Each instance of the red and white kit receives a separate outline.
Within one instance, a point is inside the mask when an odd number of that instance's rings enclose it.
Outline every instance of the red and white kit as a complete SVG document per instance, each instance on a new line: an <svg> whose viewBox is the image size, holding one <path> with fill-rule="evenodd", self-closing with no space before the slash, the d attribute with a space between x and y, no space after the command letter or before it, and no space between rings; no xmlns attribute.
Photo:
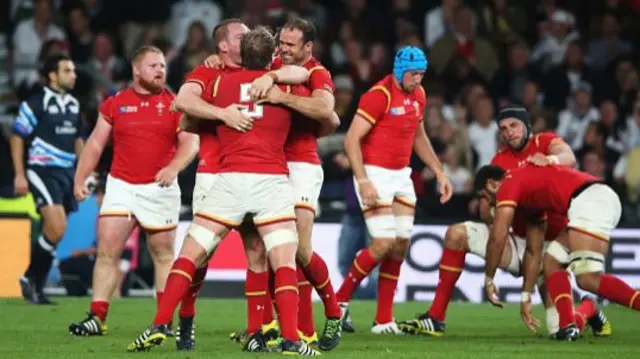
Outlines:
<svg viewBox="0 0 640 359"><path fill-rule="evenodd" d="M411 93L404 92L393 79L393 75L389 75L380 81L361 97L356 113L370 122L373 127L367 135L362 139L362 150L364 166L368 177L376 189L379 197L378 206L391 206L394 201L413 207L415 206L416 198L414 187L410 176L411 170L408 166L412 152L417 126L421 125L423 115L426 102L426 95L424 90L420 85ZM366 210L359 193L359 185L354 177L357 197L362 208Z"/></svg>
<svg viewBox="0 0 640 359"><path fill-rule="evenodd" d="M320 124L316 121L300 116L295 116L285 146L285 154L289 171L289 178L294 189L295 207L301 207L316 211L324 177L320 159L317 152L317 141ZM307 85L310 94L317 90L323 90L332 93L335 89L330 73L315 58L311 58L303 65L310 73ZM276 70L283 66L281 59L277 58L272 65L272 69Z"/></svg>
<svg viewBox="0 0 640 359"><path fill-rule="evenodd" d="M537 153L548 155L550 146L556 141L563 141L560 137L553 133L548 132L534 135L521 151L516 151L508 146L503 146L493 158L491 164L510 171L528 164L527 158ZM525 214L518 210L511 226L513 231L510 235L512 255L508 270L511 274L519 276L521 272L521 265L526 247L526 227L527 219ZM486 258L486 250L489 237L489 228L484 222L464 221L467 233L470 252ZM566 228L567 220L565 216L554 214L547 214L547 223L546 241L551 242ZM568 254L564 251L560 253L555 253L554 257L562 263L568 262Z"/></svg>
<svg viewBox="0 0 640 359"><path fill-rule="evenodd" d="M171 111L170 107L175 95L167 89L155 94L145 95L135 92L132 88L128 88L107 99L100 107L99 112L112 127L112 133L114 157L111 169L107 179L105 196L100 211L100 216L134 216L144 229L157 230L176 228L179 219L180 191L177 180L168 187L160 187L155 178L158 172L170 163L176 151L180 113Z"/></svg>
<svg viewBox="0 0 640 359"><path fill-rule="evenodd" d="M240 225L246 214L252 214L255 224L259 226L284 221L295 220L293 191L288 178L289 173L284 153L284 147L293 116L290 111L282 107L265 104L257 105L250 101L248 91L251 86L252 81L267 72L260 70L245 70L236 73L220 76L213 87L219 89L212 94L213 104L220 107L226 107L234 103L247 104L247 114L256 119L252 130L245 133L223 126L217 126L216 131L220 146L220 165L218 177L210 191L205 194L196 215L233 227ZM292 91L305 95L303 87L295 86Z"/></svg>
<svg viewBox="0 0 640 359"><path fill-rule="evenodd" d="M198 129L198 133L200 140L200 146L198 155L199 159L192 200L193 213L196 213L204 196L207 192L215 183L219 169L220 151L218 138L215 133L217 127L221 123L212 121L200 121ZM220 75L239 71L241 68L227 66L221 69L210 68L203 65L199 65L190 73L186 76L185 83L194 83L198 85L202 88L202 93L201 97L208 102L212 102L212 95L214 88L215 81Z"/></svg>

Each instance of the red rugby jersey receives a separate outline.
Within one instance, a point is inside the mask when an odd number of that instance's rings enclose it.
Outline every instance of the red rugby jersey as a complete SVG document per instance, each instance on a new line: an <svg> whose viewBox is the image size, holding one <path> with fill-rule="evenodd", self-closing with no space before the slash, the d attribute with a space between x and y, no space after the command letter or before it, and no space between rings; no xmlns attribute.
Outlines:
<svg viewBox="0 0 640 359"><path fill-rule="evenodd" d="M545 132L533 136L521 151L516 151L506 145L501 148L492 160L491 164L502 168L506 170L512 170L523 166L527 164L527 158L537 153L542 153L549 156L549 148L553 143L562 141L561 137L554 133L550 132ZM545 238L548 241L553 241L565 228L568 223L568 220L565 215L553 213L547 213L547 230ZM522 211L517 211L512 224L513 231L516 235L524 238L526 235L526 230L528 219L528 214Z"/></svg>
<svg viewBox="0 0 640 359"><path fill-rule="evenodd" d="M226 126L217 126L216 131L220 144L220 172L240 172L266 174L289 174L284 153L284 147L291 124L292 112L284 107L267 104L257 105L250 101L248 91L253 81L264 74L267 70L243 70L231 74L227 74L219 77L214 86L225 91L218 91L213 99L213 104L220 107L225 107L235 103L247 105L247 114L255 119L252 130L245 133L237 131ZM304 87L295 86L290 89L295 93L299 93ZM282 86L285 90L291 87Z"/></svg>
<svg viewBox="0 0 640 359"><path fill-rule="evenodd" d="M119 92L102 103L99 112L112 127L113 147L113 159L110 174L114 177L133 184L154 183L156 174L172 160L176 150L177 140L177 135L181 113L170 111L170 107L175 95L166 88L155 94L145 95L137 93L133 88L128 88Z"/></svg>
<svg viewBox="0 0 640 359"><path fill-rule="evenodd" d="M506 172L496 196L496 208L507 206L523 209L531 214L556 214L566 216L572 196L577 189L588 182L599 182L599 179L589 174L564 166L547 166L543 167L528 165Z"/></svg>
<svg viewBox="0 0 640 359"><path fill-rule="evenodd" d="M414 140L417 127L421 124L426 102L426 95L424 89L420 86L410 93L405 93L393 79L393 75L388 75L380 81L361 97L356 113L372 124L372 129L363 139L361 144L364 164L373 165L393 170L400 169L408 166L413 149Z"/></svg>
<svg viewBox="0 0 640 359"><path fill-rule="evenodd" d="M215 173L219 172L219 143L215 133L216 127L220 123L217 121L202 120L198 126L200 140L199 157L199 162L197 170L198 173ZM235 72L241 69L238 67L226 67L219 69L209 68L203 65L199 65L190 73L185 77L185 83L195 83L201 86L203 91L201 97L206 101L211 102L213 90L218 91L212 87L217 77L222 74Z"/></svg>
<svg viewBox="0 0 640 359"><path fill-rule="evenodd" d="M320 125L317 121L301 116L295 116L285 147L285 155L288 162L305 162L315 164L320 164L321 162L317 152L317 136L320 129ZM306 85L310 95L316 90L325 90L333 93L335 89L330 73L315 58L311 57L303 66L309 71L310 75L309 79ZM281 58L279 57L273 61L271 68L278 69L283 66Z"/></svg>

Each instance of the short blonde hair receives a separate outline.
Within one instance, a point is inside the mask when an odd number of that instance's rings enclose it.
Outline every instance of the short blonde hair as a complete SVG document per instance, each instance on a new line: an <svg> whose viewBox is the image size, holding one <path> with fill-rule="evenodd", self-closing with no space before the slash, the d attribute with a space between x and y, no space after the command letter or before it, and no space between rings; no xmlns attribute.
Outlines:
<svg viewBox="0 0 640 359"><path fill-rule="evenodd" d="M156 53L164 56L164 52L157 47L153 46L143 46L138 49L135 52L132 59L132 63L136 63L140 61L147 53Z"/></svg>

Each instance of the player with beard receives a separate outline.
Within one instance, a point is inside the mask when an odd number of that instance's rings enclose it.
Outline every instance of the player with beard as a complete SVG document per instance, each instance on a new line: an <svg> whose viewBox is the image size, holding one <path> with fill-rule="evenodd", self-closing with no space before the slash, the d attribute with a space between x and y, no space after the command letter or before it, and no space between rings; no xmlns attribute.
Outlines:
<svg viewBox="0 0 640 359"><path fill-rule="evenodd" d="M198 137L178 129L181 113L170 110L171 104L175 97L166 87L166 62L162 51L154 47L143 47L136 51L132 61L133 77L133 86L117 93L101 105L96 126L79 161L75 177L74 194L78 200L85 199L90 193L84 182L96 166L106 144L112 138L114 145L114 158L108 178L98 225L98 252L93 275L93 295L88 317L69 326L70 334L81 336L105 335L107 331L106 320L109 307L109 299L117 284L117 265L126 240L135 225L139 225L146 230L151 256L154 263L157 300L161 302L167 278L174 256L173 246L180 205L180 191L176 177L194 158L198 148Z"/></svg>
<svg viewBox="0 0 640 359"><path fill-rule="evenodd" d="M429 310L417 318L402 322L399 326L403 331L413 334L422 334L439 337L445 334L445 318L448 305L451 300L455 285L463 270L467 253L474 253L482 258L486 258L486 250L489 237L489 226L493 221L492 211L488 201L481 197L479 206L482 222L469 221L455 224L449 227L444 237L444 249L440 264L440 274L435 297ZM548 132L535 135L531 132L531 116L525 108L518 106L510 106L502 109L496 119L498 123L501 138L504 145L493 158L492 164L508 170L532 163L539 166L556 165L571 167L576 163L575 157L570 147L556 134ZM513 232L506 244L500 260L500 268L517 277L521 276L522 269L521 265L526 246L526 217L519 215L514 219ZM546 241L552 241L564 233L567 221L565 217L550 213L547 219ZM551 336L558 330L558 314L548 297L544 296L548 331ZM609 335L612 330L605 316L593 318L590 322L595 334L600 336ZM567 259L567 251L555 251L551 247L551 252L556 255L556 268L561 268ZM591 299L585 298L584 305L589 306L594 303Z"/></svg>
<svg viewBox="0 0 640 359"><path fill-rule="evenodd" d="M488 200L496 208L488 244L485 274L485 291L491 303L501 305L494 299L498 290L493 280L508 233L517 211L525 212L527 221L527 234L526 253L523 260L523 287L521 303L521 318L530 329L535 329L537 321L532 315L531 294L542 266L549 294L559 313L559 329L554 336L556 340L571 341L577 340L589 319L598 316L596 304L582 305L575 311L569 273L563 268L548 267L549 248L553 245L568 253L569 270L574 273L579 287L621 305L640 311L640 293L619 278L605 273L605 266L611 232L619 223L622 210L619 196L600 179L583 172L568 167L527 165L507 172L498 166L485 166L479 170L474 181L474 191ZM551 214L568 217L567 236L554 241L545 250L544 241L544 216Z"/></svg>
<svg viewBox="0 0 640 359"><path fill-rule="evenodd" d="M14 189L16 195L26 195L31 192L43 221L43 231L36 244L31 246L30 264L20 282L24 299L35 304L53 304L44 294L43 289L54 258L56 247L63 236L67 225L67 214L76 210L77 204L73 196L73 174L77 159L83 150L84 142L80 136L82 122L79 102L69 93L74 87L76 79L75 65L70 58L61 55L45 58L42 74L47 81L43 89L20 104L18 115L13 125L13 134L10 139L11 152L15 174ZM25 172L24 155L25 142L29 142L27 165Z"/></svg>
<svg viewBox="0 0 640 359"><path fill-rule="evenodd" d="M285 24L279 32L279 55L272 64L272 69L278 69L285 65L299 65L309 70L309 80L306 85L312 96L302 96L283 92L277 86L273 86L272 77L264 76L255 81L249 93L256 93L255 99L286 106L303 115L295 118L285 148L290 180L296 197L296 223L299 239L297 258L297 269L299 292L299 312L298 323L301 338L309 344L317 344L321 350L330 350L338 346L341 336L341 313L329 275L329 271L325 261L312 248L312 229L324 176L317 150L317 139L333 132L339 125L339 119L333 112L335 100L333 96L334 86L329 72L312 56L313 44L317 37L315 28L311 22L296 17ZM319 340L313 324L312 295L314 287L324 304L326 321L323 332ZM273 317L271 301L267 299L265 314L265 324ZM248 282L253 273L249 270L247 276Z"/></svg>
<svg viewBox="0 0 640 359"><path fill-rule="evenodd" d="M262 27L246 33L241 42L242 63L245 70L219 77L213 87L212 100L215 105L222 106L238 103L245 105L247 115L257 119L251 131L242 133L224 126L217 126L216 131L220 144L220 169L218 177L201 202L189 229L179 257L174 263L167 282L167 294L161 303L152 325L127 347L129 351L147 350L166 341L167 326L179 302L187 291L197 267L203 263L231 229L240 225L248 215L252 219L262 237L269 261L275 273L274 291L277 304L280 311L278 318L283 338L281 349L284 354L314 356L320 354L300 340L297 331L297 282L295 270L295 255L297 248L293 191L289 183L284 147L291 123L292 113L279 106L256 104L251 101L248 92L253 80L266 73L275 48L275 41L270 33ZM267 349L261 330L260 316L249 329L251 334L245 343L244 350L255 352ZM264 292L268 291L268 282L259 281L253 291ZM304 87L295 87L292 91L301 91ZM267 257L262 257L260 262L267 263Z"/></svg>
<svg viewBox="0 0 640 359"><path fill-rule="evenodd" d="M207 191L216 180L220 165L219 144L215 134L216 126L222 124L241 132L249 131L253 124L254 118L248 116L241 105L233 104L222 109L206 101L213 93L215 81L219 76L241 71L240 43L242 38L249 30L240 19L226 19L213 30L213 39L216 45L216 53L224 65L216 69L202 65L195 68L186 78L177 95L175 104L177 109L185 114L181 126L184 130L197 133L200 139L199 159L193 196L192 211L196 213ZM196 272L188 291L182 301L179 312L179 324L176 335L176 345L179 350L191 350L195 348L195 302L207 272L207 261ZM298 66L286 66L270 74L282 83L304 83L308 78L308 71ZM240 227L245 247L251 248L260 243L260 239L252 225ZM273 320L265 326L265 332L271 331L271 336L277 337L276 322ZM259 268L248 268L256 273L262 272ZM248 255L259 254L248 250Z"/></svg>

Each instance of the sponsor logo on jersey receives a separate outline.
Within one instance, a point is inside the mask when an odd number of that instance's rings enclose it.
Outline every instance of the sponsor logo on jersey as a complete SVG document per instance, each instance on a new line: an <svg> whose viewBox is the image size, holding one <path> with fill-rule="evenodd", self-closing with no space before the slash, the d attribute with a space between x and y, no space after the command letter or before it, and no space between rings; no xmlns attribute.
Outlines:
<svg viewBox="0 0 640 359"><path fill-rule="evenodd" d="M137 112L138 108L137 106L120 106L119 111L121 113L132 113Z"/></svg>

